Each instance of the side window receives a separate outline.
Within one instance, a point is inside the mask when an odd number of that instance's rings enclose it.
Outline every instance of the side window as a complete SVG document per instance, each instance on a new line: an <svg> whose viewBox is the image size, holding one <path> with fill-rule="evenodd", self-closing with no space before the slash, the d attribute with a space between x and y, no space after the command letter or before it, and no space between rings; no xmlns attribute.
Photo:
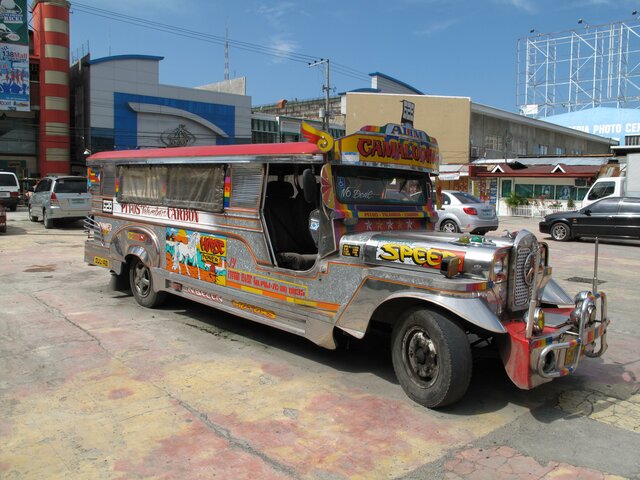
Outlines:
<svg viewBox="0 0 640 480"><path fill-rule="evenodd" d="M501 197L507 197L511 194L512 188L512 180L502 180Z"/></svg>
<svg viewBox="0 0 640 480"><path fill-rule="evenodd" d="M630 199L624 199L620 204L619 214L631 214L640 215L640 200Z"/></svg>
<svg viewBox="0 0 640 480"><path fill-rule="evenodd" d="M619 199L605 199L601 201L587 207L588 210L593 214L613 214L617 213L618 209Z"/></svg>
<svg viewBox="0 0 640 480"><path fill-rule="evenodd" d="M449 195L445 193L442 193L442 205L450 205L451 203L451 199Z"/></svg>
<svg viewBox="0 0 640 480"><path fill-rule="evenodd" d="M214 212L222 212L224 207L224 165L161 165L149 166L135 165L119 166L117 178L118 192L117 197L119 202L126 203L135 203L197 209Z"/></svg>
<svg viewBox="0 0 640 480"><path fill-rule="evenodd" d="M39 192L48 191L50 187L51 181L50 179L42 179L38 184L35 190L35 192Z"/></svg>
<svg viewBox="0 0 640 480"><path fill-rule="evenodd" d="M599 199L613 194L615 189L615 182L602 182L602 183L595 185L589 194L588 199L593 200Z"/></svg>

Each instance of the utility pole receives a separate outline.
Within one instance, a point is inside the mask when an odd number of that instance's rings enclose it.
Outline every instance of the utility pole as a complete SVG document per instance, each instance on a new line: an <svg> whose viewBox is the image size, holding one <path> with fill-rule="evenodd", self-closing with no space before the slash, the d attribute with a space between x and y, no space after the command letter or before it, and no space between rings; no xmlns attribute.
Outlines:
<svg viewBox="0 0 640 480"><path fill-rule="evenodd" d="M318 66L324 64L326 65L326 85L323 86L323 90L326 94L325 101L324 115L320 114L323 118L323 129L325 132L329 132L329 114L330 90L330 63L329 59L321 59L314 62L308 63L308 67L313 67Z"/></svg>
<svg viewBox="0 0 640 480"><path fill-rule="evenodd" d="M225 51L224 76L224 80L227 81L229 80L229 62L228 41L228 28L226 28L225 31Z"/></svg>

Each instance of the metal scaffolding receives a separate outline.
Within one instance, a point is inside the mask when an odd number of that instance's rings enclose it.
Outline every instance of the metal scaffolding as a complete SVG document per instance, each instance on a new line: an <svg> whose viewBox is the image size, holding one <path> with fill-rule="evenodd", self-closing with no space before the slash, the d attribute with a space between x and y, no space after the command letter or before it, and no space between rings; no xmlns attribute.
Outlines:
<svg viewBox="0 0 640 480"><path fill-rule="evenodd" d="M517 72L516 103L522 114L537 118L601 106L624 108L640 108L640 22L636 19L603 25L585 25L581 31L569 31L546 34L539 34L519 39L517 45Z"/></svg>

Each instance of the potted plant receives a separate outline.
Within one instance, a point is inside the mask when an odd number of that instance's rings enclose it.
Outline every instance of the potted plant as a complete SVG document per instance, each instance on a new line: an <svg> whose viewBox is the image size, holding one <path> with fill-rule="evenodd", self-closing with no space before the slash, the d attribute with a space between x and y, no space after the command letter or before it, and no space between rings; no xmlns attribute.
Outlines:
<svg viewBox="0 0 640 480"><path fill-rule="evenodd" d="M522 205L528 205L527 199L521 196L515 192L511 192L508 196L504 198L505 204L513 211L518 207Z"/></svg>

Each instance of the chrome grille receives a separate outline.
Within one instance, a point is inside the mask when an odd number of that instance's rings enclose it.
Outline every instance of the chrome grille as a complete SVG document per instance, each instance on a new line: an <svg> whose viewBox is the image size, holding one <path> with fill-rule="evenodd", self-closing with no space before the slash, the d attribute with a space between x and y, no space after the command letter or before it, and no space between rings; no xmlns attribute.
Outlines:
<svg viewBox="0 0 640 480"><path fill-rule="evenodd" d="M531 286L527 285L525 281L525 264L527 258L532 251L532 249L528 247L520 247L517 252L514 287L514 306L523 306L528 303L531 292Z"/></svg>
<svg viewBox="0 0 640 480"><path fill-rule="evenodd" d="M94 220L94 218L90 216L86 216L84 220L84 229L88 236L88 239L93 239L97 241L104 245L104 238L100 224Z"/></svg>

